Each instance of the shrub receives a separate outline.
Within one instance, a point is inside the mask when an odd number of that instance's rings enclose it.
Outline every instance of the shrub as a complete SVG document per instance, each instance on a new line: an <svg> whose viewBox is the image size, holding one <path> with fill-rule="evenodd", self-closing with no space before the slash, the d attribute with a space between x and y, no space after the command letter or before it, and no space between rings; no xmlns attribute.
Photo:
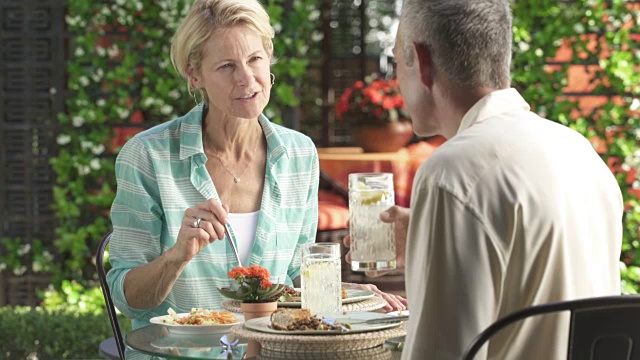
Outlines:
<svg viewBox="0 0 640 360"><path fill-rule="evenodd" d="M0 358L13 359L23 359L36 357L40 359L95 359L102 358L99 354L99 343L113 335L107 314L79 313L73 309L47 310L38 307L34 308L26 307L5 307L0 309ZM130 322L122 315L119 322L125 333L131 331Z"/></svg>

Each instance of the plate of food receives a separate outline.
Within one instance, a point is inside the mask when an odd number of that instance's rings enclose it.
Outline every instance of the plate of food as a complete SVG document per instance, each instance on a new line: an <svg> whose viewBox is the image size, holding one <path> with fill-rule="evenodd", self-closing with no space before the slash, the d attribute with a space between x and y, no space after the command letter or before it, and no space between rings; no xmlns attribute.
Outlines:
<svg viewBox="0 0 640 360"><path fill-rule="evenodd" d="M150 319L151 324L158 324L166 326L171 333L176 334L214 334L227 332L231 327L244 322L244 317L240 314L236 314L225 311L215 311L198 308L194 308L188 313L177 313L172 309L168 309L168 315L155 317Z"/></svg>
<svg viewBox="0 0 640 360"><path fill-rule="evenodd" d="M280 308L273 312L270 317L257 318L249 320L244 323L244 327L251 330L274 334L289 335L324 335L354 333L368 332L396 327L402 324L403 320L395 320L393 316L382 313L370 312L354 312L343 314L327 316L319 315L312 315L308 309L290 309ZM386 321L381 323L375 322L379 320Z"/></svg>
<svg viewBox="0 0 640 360"><path fill-rule="evenodd" d="M301 289L285 286L285 288L278 300L278 306L281 307L301 308ZM342 303L347 304L362 301L375 296L374 292L366 290L354 289L348 289L342 288Z"/></svg>

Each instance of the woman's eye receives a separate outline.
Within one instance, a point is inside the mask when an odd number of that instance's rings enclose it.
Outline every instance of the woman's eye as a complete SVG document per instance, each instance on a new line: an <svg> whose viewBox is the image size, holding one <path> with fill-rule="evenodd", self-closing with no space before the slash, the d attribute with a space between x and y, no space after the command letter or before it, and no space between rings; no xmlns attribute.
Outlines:
<svg viewBox="0 0 640 360"><path fill-rule="evenodd" d="M255 56L251 58L251 61L256 61L261 59L261 57L259 56Z"/></svg>
<svg viewBox="0 0 640 360"><path fill-rule="evenodd" d="M228 64L225 64L219 67L219 69L224 69L231 68L233 65L230 63L226 63Z"/></svg>

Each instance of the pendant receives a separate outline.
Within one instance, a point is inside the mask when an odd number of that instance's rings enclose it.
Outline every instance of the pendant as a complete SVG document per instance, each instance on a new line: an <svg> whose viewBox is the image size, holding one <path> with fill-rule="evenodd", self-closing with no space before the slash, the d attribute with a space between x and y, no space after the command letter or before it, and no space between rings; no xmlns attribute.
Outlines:
<svg viewBox="0 0 640 360"><path fill-rule="evenodd" d="M240 181L240 179L235 177L233 178L235 183L239 183Z"/></svg>

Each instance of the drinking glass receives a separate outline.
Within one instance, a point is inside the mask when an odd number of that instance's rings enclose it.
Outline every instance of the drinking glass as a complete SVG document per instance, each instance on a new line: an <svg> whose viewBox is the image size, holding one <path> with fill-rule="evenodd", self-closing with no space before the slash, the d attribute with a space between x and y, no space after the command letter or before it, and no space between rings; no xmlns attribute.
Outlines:
<svg viewBox="0 0 640 360"><path fill-rule="evenodd" d="M302 245L301 249L302 253L301 276L301 307L308 309L312 314L327 313L337 313L342 311L341 272L341 263L340 244L336 243L312 243Z"/></svg>
<svg viewBox="0 0 640 360"><path fill-rule="evenodd" d="M396 253L393 224L381 222L379 218L379 214L395 204L394 196L393 173L355 173L349 175L349 202L350 218L349 222L351 242L350 248L351 254L351 266L353 271L384 270L396 269Z"/></svg>

